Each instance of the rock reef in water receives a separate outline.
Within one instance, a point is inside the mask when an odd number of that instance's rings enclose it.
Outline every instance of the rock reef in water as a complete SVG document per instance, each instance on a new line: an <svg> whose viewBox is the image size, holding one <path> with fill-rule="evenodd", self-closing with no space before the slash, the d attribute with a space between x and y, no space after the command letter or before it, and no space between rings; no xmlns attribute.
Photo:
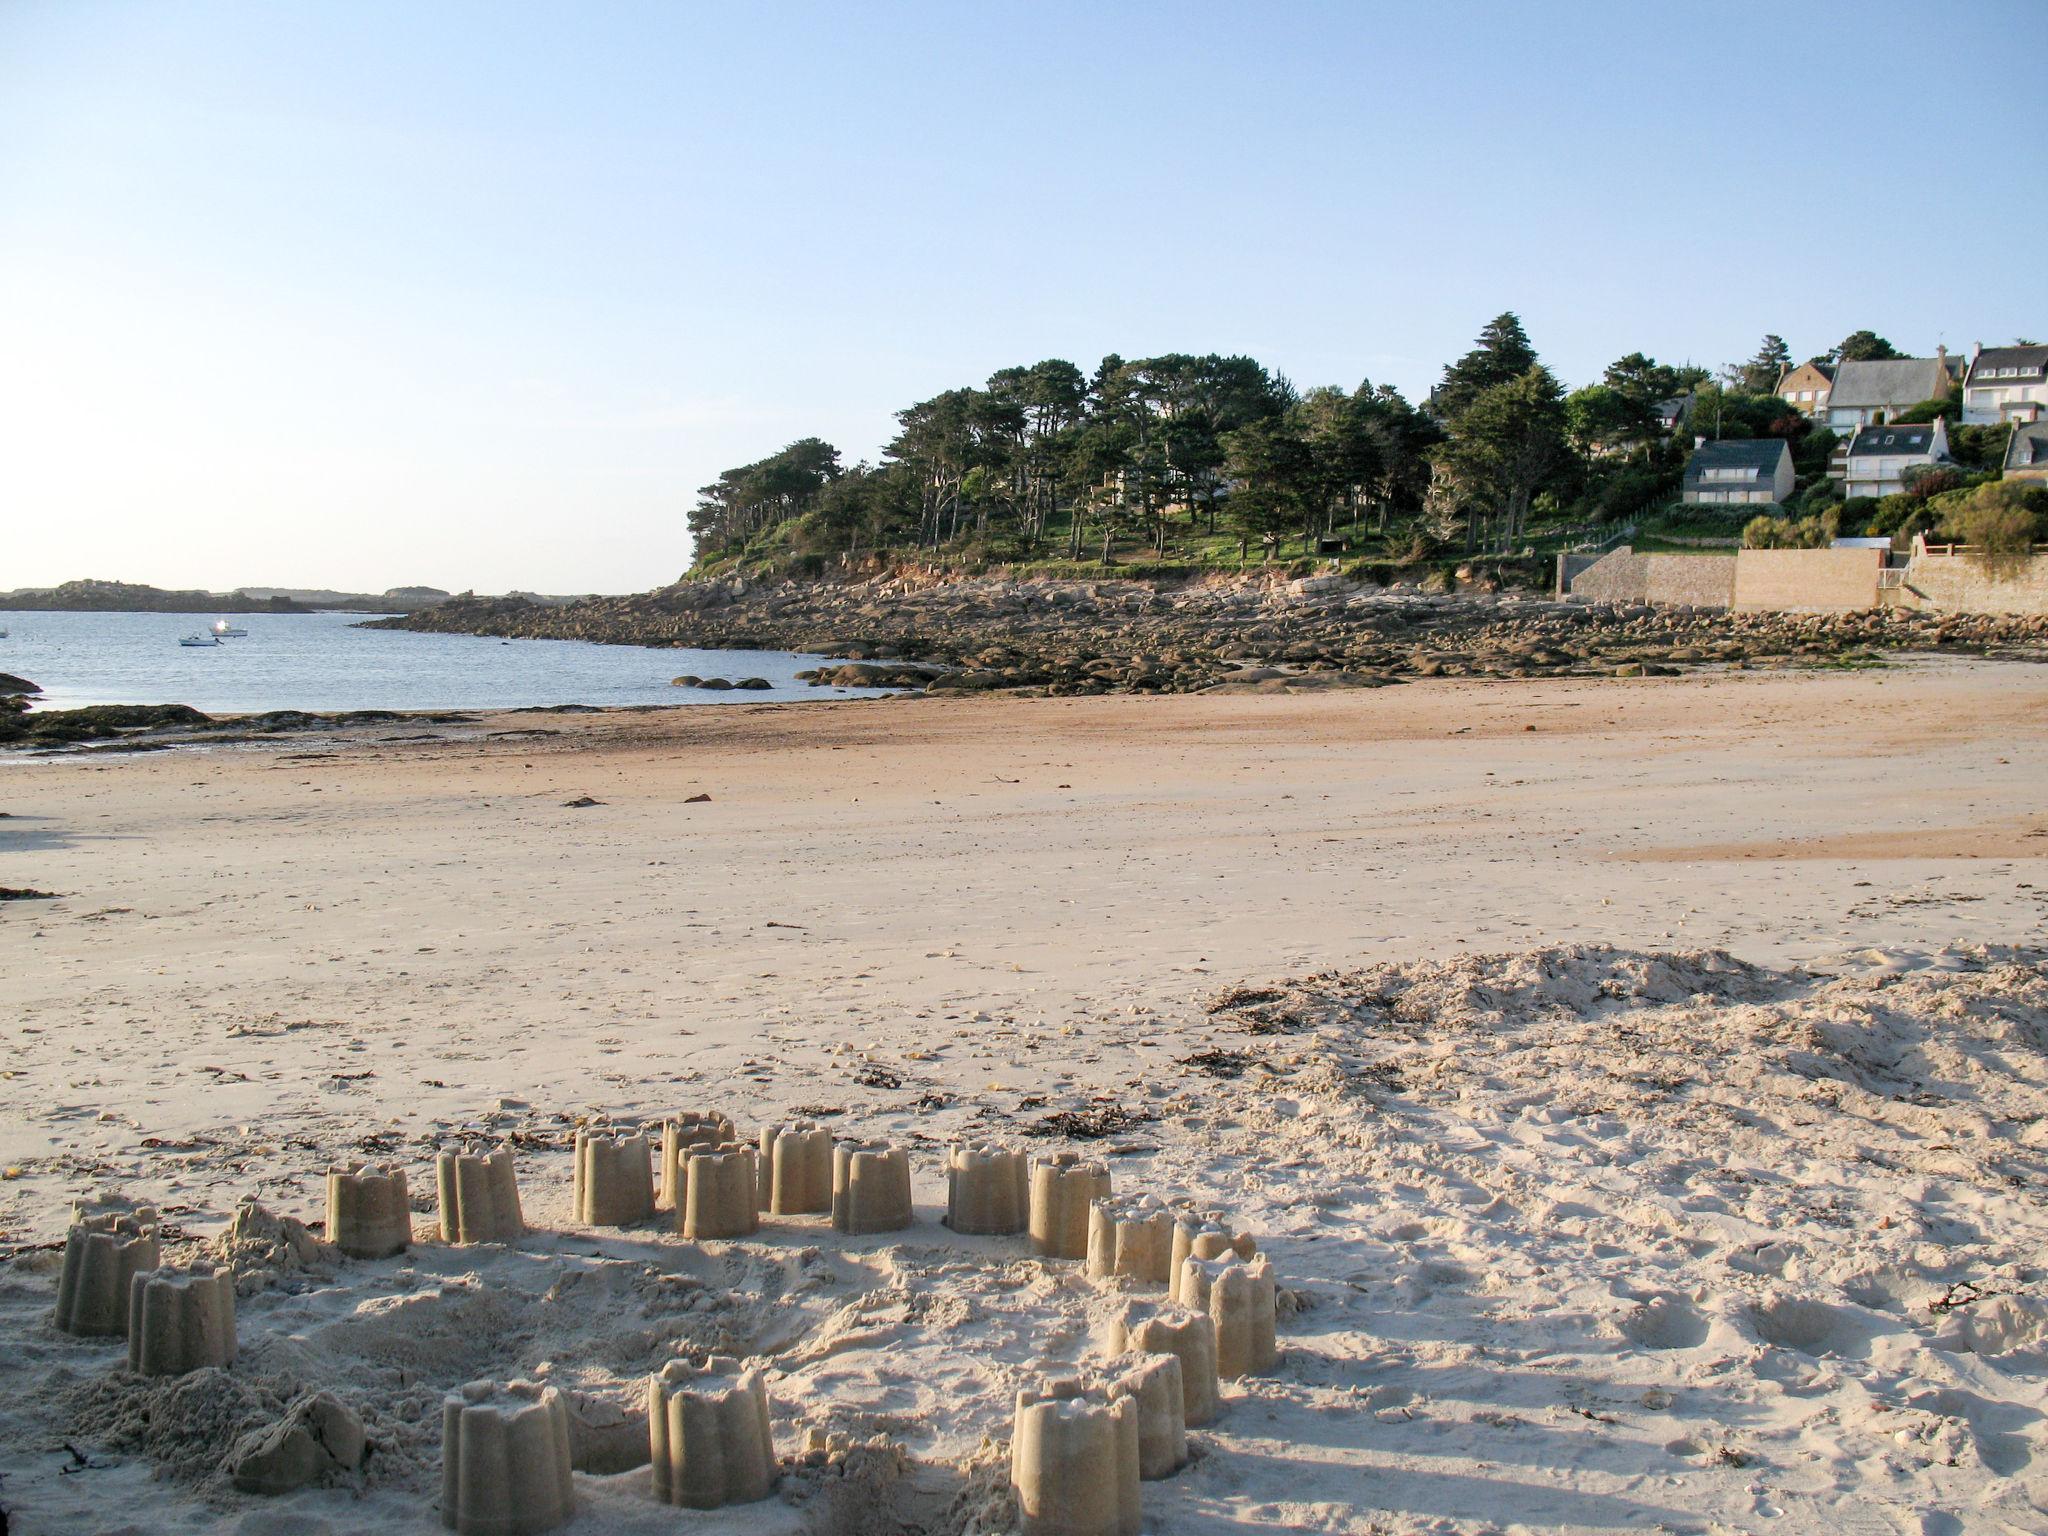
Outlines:
<svg viewBox="0 0 2048 1536"><path fill-rule="evenodd" d="M1474 590L1436 596L1388 569L1386 588L1354 577L1291 582L1282 570L1126 580L963 576L929 567L898 566L815 580L699 578L642 594L547 606L508 599L459 598L380 625L436 632L575 639L663 647L783 650L835 658L801 678L817 685L914 688L936 693L1024 690L1057 695L1225 691L1291 692L1378 687L1410 677L1612 676L1616 666L1784 665L1867 649L1981 652L1992 646L2048 646L2048 619L1882 609L1836 614L1747 613L1553 601L1543 595ZM1497 584L1477 572L1473 586Z"/></svg>

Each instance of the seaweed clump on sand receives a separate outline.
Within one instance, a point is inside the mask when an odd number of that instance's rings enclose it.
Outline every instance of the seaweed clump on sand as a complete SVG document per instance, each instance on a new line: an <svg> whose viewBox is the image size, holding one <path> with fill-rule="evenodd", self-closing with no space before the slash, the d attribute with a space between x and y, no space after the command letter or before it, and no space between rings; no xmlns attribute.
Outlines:
<svg viewBox="0 0 2048 1536"><path fill-rule="evenodd" d="M1083 1110L1062 1110L1045 1116L1025 1130L1025 1134L1035 1137L1064 1137L1081 1140L1103 1139L1132 1129L1157 1119L1152 1112L1123 1105L1104 1105Z"/></svg>
<svg viewBox="0 0 2048 1536"><path fill-rule="evenodd" d="M0 713L0 744L61 745L108 739L142 731L180 728L203 729L213 724L211 718L190 706L179 704L149 705L99 705L66 710L40 710L21 713Z"/></svg>

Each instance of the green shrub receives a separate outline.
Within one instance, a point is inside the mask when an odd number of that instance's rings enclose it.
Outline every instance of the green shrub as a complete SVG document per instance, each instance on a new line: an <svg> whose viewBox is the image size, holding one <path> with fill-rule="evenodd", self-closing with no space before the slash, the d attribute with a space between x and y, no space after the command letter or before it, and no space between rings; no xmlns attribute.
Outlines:
<svg viewBox="0 0 2048 1536"><path fill-rule="evenodd" d="M1995 472L2001 470L2012 428L2009 423L1957 425L1949 433L1951 455L1959 465L1975 470Z"/></svg>
<svg viewBox="0 0 2048 1536"><path fill-rule="evenodd" d="M1944 399L1923 401L1903 409L1892 418L1892 422L1899 425L1928 423L1940 416L1954 425L1961 417L1961 401L1957 397Z"/></svg>
<svg viewBox="0 0 2048 1536"><path fill-rule="evenodd" d="M1944 537L1972 547L1976 556L2001 574L2011 574L2025 566L2048 521L2048 487L2002 481L1980 485L1944 509L1940 530Z"/></svg>
<svg viewBox="0 0 2048 1536"><path fill-rule="evenodd" d="M1903 470L1902 481L1905 493L1913 498L1923 500L1936 495L1964 487L1972 478L1962 469L1939 465L1915 465Z"/></svg>
<svg viewBox="0 0 2048 1536"><path fill-rule="evenodd" d="M1802 549L1825 548L1839 535L1842 516L1840 509L1831 508L1819 515L1799 518L1760 516L1751 520L1743 529L1743 547L1753 549Z"/></svg>

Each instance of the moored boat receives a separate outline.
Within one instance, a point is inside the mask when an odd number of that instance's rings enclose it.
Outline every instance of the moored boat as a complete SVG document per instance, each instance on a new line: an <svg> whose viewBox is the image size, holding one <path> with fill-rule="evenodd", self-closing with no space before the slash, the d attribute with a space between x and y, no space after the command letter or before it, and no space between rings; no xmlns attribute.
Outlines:
<svg viewBox="0 0 2048 1536"><path fill-rule="evenodd" d="M181 638L178 643L182 647L217 647L220 643L218 638L210 634L196 634Z"/></svg>
<svg viewBox="0 0 2048 1536"><path fill-rule="evenodd" d="M213 634L217 637L224 638L247 637L248 630L233 624L228 620L224 618L216 621L212 627Z"/></svg>

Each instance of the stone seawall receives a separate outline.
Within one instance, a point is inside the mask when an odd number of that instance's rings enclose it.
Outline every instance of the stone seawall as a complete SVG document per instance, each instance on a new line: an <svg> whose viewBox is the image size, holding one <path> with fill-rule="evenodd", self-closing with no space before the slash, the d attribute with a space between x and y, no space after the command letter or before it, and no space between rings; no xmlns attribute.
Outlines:
<svg viewBox="0 0 2048 1536"><path fill-rule="evenodd" d="M1663 606L1726 608L1733 604L1737 561L1728 555L1679 555L1637 552L1627 545L1608 553L1570 578L1570 596L1581 601L1653 604Z"/></svg>
<svg viewBox="0 0 2048 1536"><path fill-rule="evenodd" d="M1915 556L1908 568L1902 593L1904 607L2003 615L2048 615L2048 551L2008 566L1988 562L1981 556L1968 553L1932 553Z"/></svg>
<svg viewBox="0 0 2048 1536"><path fill-rule="evenodd" d="M1744 612L1840 612L1874 608L1878 605L1879 574L1884 564L1884 551L1865 548L1832 549L1743 550L1736 556L1733 607Z"/></svg>

